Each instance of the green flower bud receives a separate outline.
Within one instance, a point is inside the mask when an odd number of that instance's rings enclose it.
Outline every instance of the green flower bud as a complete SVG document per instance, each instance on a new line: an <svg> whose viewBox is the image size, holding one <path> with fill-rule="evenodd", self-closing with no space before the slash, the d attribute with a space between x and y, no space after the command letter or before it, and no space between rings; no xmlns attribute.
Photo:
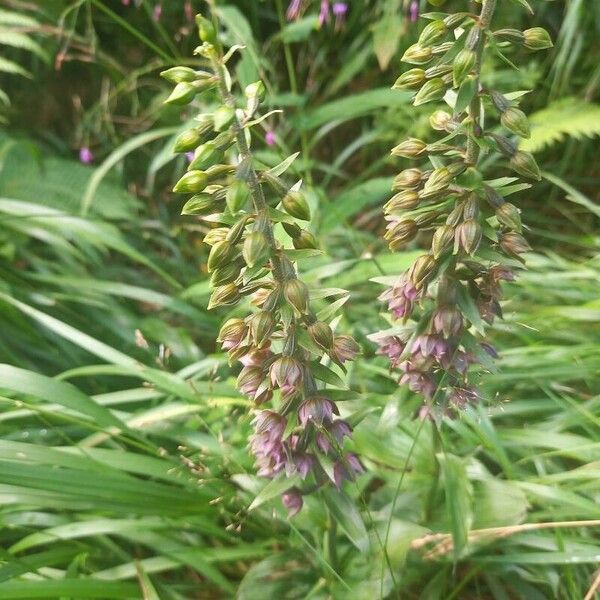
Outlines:
<svg viewBox="0 0 600 600"><path fill-rule="evenodd" d="M227 240L227 238L230 232L230 229L226 227L220 227L209 230L203 239L203 242L208 245L212 246L221 241Z"/></svg>
<svg viewBox="0 0 600 600"><path fill-rule="evenodd" d="M397 79L392 87L394 89L411 89L419 87L426 81L425 70L418 68L408 70Z"/></svg>
<svg viewBox="0 0 600 600"><path fill-rule="evenodd" d="M464 20L465 18L469 16L469 13L463 12L458 12L460 13L455 13L447 15L444 19L444 22L448 29L454 29L460 25Z"/></svg>
<svg viewBox="0 0 600 600"><path fill-rule="evenodd" d="M427 193L439 191L443 190L449 186L453 178L453 175L447 167L440 167L433 171L426 182L423 189Z"/></svg>
<svg viewBox="0 0 600 600"><path fill-rule="evenodd" d="M504 204L504 200L502 196L492 187L488 185L484 185L484 193L487 201L492 207L492 208L496 209Z"/></svg>
<svg viewBox="0 0 600 600"><path fill-rule="evenodd" d="M399 156L407 158L415 158L424 153L427 147L427 143L415 138L409 138L393 148L390 153L395 156Z"/></svg>
<svg viewBox="0 0 600 600"><path fill-rule="evenodd" d="M251 268L258 264L266 262L269 254L269 245L266 236L261 231L253 231L247 235L244 242L242 254L247 265Z"/></svg>
<svg viewBox="0 0 600 600"><path fill-rule="evenodd" d="M508 41L512 43L522 44L524 41L524 36L522 32L516 29L502 29L494 32L493 34L495 38Z"/></svg>
<svg viewBox="0 0 600 600"><path fill-rule="evenodd" d="M159 75L171 83L176 84L184 82L194 82L198 78L198 74L195 70L188 67L181 66L177 66L161 72Z"/></svg>
<svg viewBox="0 0 600 600"><path fill-rule="evenodd" d="M451 65L444 63L438 65L432 66L425 70L425 75L427 79L432 79L444 76L445 75L451 73L452 69Z"/></svg>
<svg viewBox="0 0 600 600"><path fill-rule="evenodd" d="M239 300L241 296L237 287L234 283L229 283L215 289L210 297L207 309L210 310L213 308L220 306L228 306L236 304Z"/></svg>
<svg viewBox="0 0 600 600"><path fill-rule="evenodd" d="M250 196L250 191L246 182L237 178L228 187L226 195L226 202L229 210L233 215L243 208L244 208Z"/></svg>
<svg viewBox="0 0 600 600"><path fill-rule="evenodd" d="M294 223L282 223L283 228L290 238L294 239L299 237L302 233L302 229L298 225Z"/></svg>
<svg viewBox="0 0 600 600"><path fill-rule="evenodd" d="M449 113L443 110L437 110L430 116L429 121L432 128L438 131L451 131L456 128L456 123L454 123L454 127L452 126L453 122L452 117Z"/></svg>
<svg viewBox="0 0 600 600"><path fill-rule="evenodd" d="M463 218L463 213L464 203L458 203L449 214L446 220L446 224L456 227L460 223Z"/></svg>
<svg viewBox="0 0 600 600"><path fill-rule="evenodd" d="M213 117L214 121L214 129L218 132L226 130L232 123L234 119L235 115L235 109L228 105L221 105L214 113Z"/></svg>
<svg viewBox="0 0 600 600"><path fill-rule="evenodd" d="M454 251L456 254L461 247L467 254L472 255L477 250L482 238L482 231L480 223L474 219L467 219L457 227L455 234L455 242Z"/></svg>
<svg viewBox="0 0 600 600"><path fill-rule="evenodd" d="M401 191L393 196L386 204L384 208L387 214L391 214L399 210L409 210L416 207L419 203L420 199L418 193L414 190L409 189Z"/></svg>
<svg viewBox="0 0 600 600"><path fill-rule="evenodd" d="M194 128L184 132L178 136L175 142L173 150L176 153L181 153L193 150L201 143L201 133L199 128Z"/></svg>
<svg viewBox="0 0 600 600"><path fill-rule="evenodd" d="M201 91L199 87L193 83L186 82L182 82L177 84L169 96L165 101L165 104L180 105L185 105L192 101L196 94Z"/></svg>
<svg viewBox="0 0 600 600"><path fill-rule="evenodd" d="M510 103L506 97L500 93L496 91L490 91L490 97L494 106L499 113L503 113L505 111L510 107Z"/></svg>
<svg viewBox="0 0 600 600"><path fill-rule="evenodd" d="M452 247L455 236L454 227L447 225L443 225L438 227L433 235L431 248L433 256L436 260L447 250Z"/></svg>
<svg viewBox="0 0 600 600"><path fill-rule="evenodd" d="M540 27L535 27L524 31L523 32L523 42L525 47L531 50L535 51L547 49L553 47L553 44L549 34L546 30Z"/></svg>
<svg viewBox="0 0 600 600"><path fill-rule="evenodd" d="M513 170L525 177L537 180L541 180L541 173L533 155L524 151L518 151L510 158L510 165Z"/></svg>
<svg viewBox="0 0 600 600"><path fill-rule="evenodd" d="M478 219L479 215L479 200L477 194L471 193L463 205L463 214L465 220Z"/></svg>
<svg viewBox="0 0 600 600"><path fill-rule="evenodd" d="M209 182L205 172L196 170L186 172L176 184L172 190L176 193L196 193L201 192L205 189Z"/></svg>
<svg viewBox="0 0 600 600"><path fill-rule="evenodd" d="M243 233L244 235L246 225L249 217L245 215L240 218L237 221L229 231L226 238L232 245L236 245L241 240Z"/></svg>
<svg viewBox="0 0 600 600"><path fill-rule="evenodd" d="M193 196L186 202L181 212L182 215L201 215L212 214L222 212L224 205L223 201L208 193L201 193Z"/></svg>
<svg viewBox="0 0 600 600"><path fill-rule="evenodd" d="M249 322L250 338L255 346L260 347L264 345L270 338L275 326L274 318L271 312L263 310L256 313L252 316Z"/></svg>
<svg viewBox="0 0 600 600"><path fill-rule="evenodd" d="M501 116L501 122L504 127L513 133L524 138L529 138L531 134L527 118L525 114L519 109L514 107L510 107L504 111Z"/></svg>
<svg viewBox="0 0 600 600"><path fill-rule="evenodd" d="M423 30L418 40L418 44L422 47L432 46L446 35L449 30L443 20L436 20L429 23Z"/></svg>
<svg viewBox="0 0 600 600"><path fill-rule="evenodd" d="M414 44L408 48L404 54L401 60L406 63L419 65L424 64L428 62L432 59L433 55L433 50L429 47L424 48L416 44Z"/></svg>
<svg viewBox="0 0 600 600"><path fill-rule="evenodd" d="M306 221L310 220L310 210L307 202L303 194L297 191L289 191L282 201L283 208L289 215L298 219Z"/></svg>
<svg viewBox="0 0 600 600"><path fill-rule="evenodd" d="M217 149L213 142L207 142L197 148L194 159L193 159L188 168L191 170L205 170L219 162L223 157L223 152Z"/></svg>
<svg viewBox="0 0 600 600"><path fill-rule="evenodd" d="M208 168L205 173L208 183L211 183L219 179L224 176L232 174L236 170L234 166L230 165L221 164L217 164Z"/></svg>
<svg viewBox="0 0 600 600"><path fill-rule="evenodd" d="M531 249L528 243L520 234L513 232L506 232L500 239L500 247L507 253L511 255L516 256L529 251Z"/></svg>
<svg viewBox="0 0 600 600"><path fill-rule="evenodd" d="M410 169L406 169L400 172L394 179L392 189L394 191L405 189L413 189L419 186L423 177L423 173L418 169L412 168Z"/></svg>
<svg viewBox="0 0 600 600"><path fill-rule="evenodd" d="M441 100L443 98L446 91L446 86L442 78L435 78L425 83L418 92L413 101L414 106L418 106L429 102Z"/></svg>
<svg viewBox="0 0 600 600"><path fill-rule="evenodd" d="M286 281L283 288L284 295L289 304L295 308L298 312L302 314L306 312L308 307L309 292L307 286L301 281L295 278Z"/></svg>
<svg viewBox="0 0 600 600"><path fill-rule="evenodd" d="M207 262L208 271L211 272L229 262L233 257L235 253L235 247L227 240L222 240L216 242L211 248Z"/></svg>
<svg viewBox="0 0 600 600"><path fill-rule="evenodd" d="M457 87L464 81L475 65L476 59L476 55L475 51L464 47L458 54L454 60L453 67L453 78L454 86Z"/></svg>
<svg viewBox="0 0 600 600"><path fill-rule="evenodd" d="M499 223L509 228L518 232L521 232L522 227L520 214L520 210L512 203L505 202L497 208L495 213Z"/></svg>
<svg viewBox="0 0 600 600"><path fill-rule="evenodd" d="M299 249L318 249L318 244L317 240L313 234L306 230L302 230L299 236L294 237L292 241L294 248Z"/></svg>
<svg viewBox="0 0 600 600"><path fill-rule="evenodd" d="M235 281L240 275L241 266L239 262L232 262L216 269L213 272L210 281L210 285L213 287L221 286Z"/></svg>
<svg viewBox="0 0 600 600"><path fill-rule="evenodd" d="M217 341L221 343L226 342L228 347L223 349L226 350L235 345L241 344L246 336L248 328L244 321L239 318L233 318L226 321L221 328L217 337Z"/></svg>
<svg viewBox="0 0 600 600"><path fill-rule="evenodd" d="M408 273L409 278L414 286L418 289L422 288L434 274L437 269L437 262L431 254L423 254L415 260Z"/></svg>
<svg viewBox="0 0 600 600"><path fill-rule="evenodd" d="M389 248L393 251L398 249L415 238L419 231L419 227L415 221L411 219L406 219L398 222L385 232L384 238L389 242Z"/></svg>
<svg viewBox="0 0 600 600"><path fill-rule="evenodd" d="M324 322L318 321L308 326L308 333L317 346L326 352L330 350L333 346L334 337L333 336L333 332L330 326Z"/></svg>
<svg viewBox="0 0 600 600"><path fill-rule="evenodd" d="M445 2L447 0L428 0L428 2L432 5L437 7L442 6Z"/></svg>
<svg viewBox="0 0 600 600"><path fill-rule="evenodd" d="M199 30L199 36L201 41L211 43L209 44L215 45L217 41L217 37L215 28L213 24L210 20L206 18L202 15L198 14L195 19L196 20L196 24Z"/></svg>

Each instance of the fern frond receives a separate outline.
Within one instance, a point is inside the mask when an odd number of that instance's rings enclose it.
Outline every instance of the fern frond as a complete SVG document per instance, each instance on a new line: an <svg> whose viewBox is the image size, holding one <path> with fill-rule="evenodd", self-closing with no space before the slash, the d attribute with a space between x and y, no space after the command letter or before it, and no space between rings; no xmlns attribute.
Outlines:
<svg viewBox="0 0 600 600"><path fill-rule="evenodd" d="M6 10L0 9L0 25L6 25L22 27L27 28L39 26L39 23L33 18L29 16L24 14Z"/></svg>
<svg viewBox="0 0 600 600"><path fill-rule="evenodd" d="M25 69L16 63L10 60L0 57L0 72L3 72L11 74L19 75L30 78L31 74Z"/></svg>
<svg viewBox="0 0 600 600"><path fill-rule="evenodd" d="M592 137L600 135L600 105L585 102L581 99L569 97L552 103L544 109L530 115L531 137L521 142L520 149L531 152L537 152L547 147L561 142L567 136L579 139L586 137Z"/></svg>
<svg viewBox="0 0 600 600"><path fill-rule="evenodd" d="M44 62L49 63L50 61L48 53L36 42L26 34L14 31L10 31L3 29L0 25L0 45L4 45L28 51L40 57Z"/></svg>

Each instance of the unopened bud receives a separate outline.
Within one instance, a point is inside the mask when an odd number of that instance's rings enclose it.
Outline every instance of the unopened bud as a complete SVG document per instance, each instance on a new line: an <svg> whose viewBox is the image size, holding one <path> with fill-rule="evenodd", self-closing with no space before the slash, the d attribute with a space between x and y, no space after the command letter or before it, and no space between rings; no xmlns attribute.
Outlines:
<svg viewBox="0 0 600 600"><path fill-rule="evenodd" d="M419 65L424 64L430 61L433 55L433 50L429 47L424 48L416 44L414 44L408 48L404 54L401 60L406 63Z"/></svg>
<svg viewBox="0 0 600 600"><path fill-rule="evenodd" d="M512 203L506 202L499 207L498 207L495 213L499 223L515 231L520 232L522 228L520 213L520 210Z"/></svg>
<svg viewBox="0 0 600 600"><path fill-rule="evenodd" d="M177 84L171 93L165 101L166 104L179 105L184 105L190 102L201 89L193 83L187 82L182 82Z"/></svg>
<svg viewBox="0 0 600 600"><path fill-rule="evenodd" d="M226 130L230 126L234 119L235 115L235 109L228 105L222 105L216 109L213 115L214 123L214 129L218 132Z"/></svg>
<svg viewBox="0 0 600 600"><path fill-rule="evenodd" d="M522 151L518 151L510 158L510 165L513 170L525 177L537 180L541 180L541 172L532 154Z"/></svg>
<svg viewBox="0 0 600 600"><path fill-rule="evenodd" d="M176 66L161 72L159 75L171 83L176 84L184 82L190 83L195 81L198 77L198 76L195 70L188 67L180 66Z"/></svg>
<svg viewBox="0 0 600 600"><path fill-rule="evenodd" d="M228 350L236 346L241 345L246 336L248 329L243 320L239 318L233 318L226 321L219 331L217 341L223 344L223 350Z"/></svg>
<svg viewBox="0 0 600 600"><path fill-rule="evenodd" d="M176 140L173 149L175 153L181 153L190 151L195 149L201 142L202 137L199 128L195 128L186 131L179 135Z"/></svg>
<svg viewBox="0 0 600 600"><path fill-rule="evenodd" d="M246 182L237 178L228 187L226 195L226 201L229 211L233 214L237 213L240 210L245 207L250 195L250 191Z"/></svg>
<svg viewBox="0 0 600 600"><path fill-rule="evenodd" d="M418 92L413 101L414 106L418 106L430 102L437 101L443 98L446 91L446 86L442 78L435 78L425 83Z"/></svg>
<svg viewBox="0 0 600 600"><path fill-rule="evenodd" d="M414 189L418 187L422 180L423 174L419 169L413 168L401 171L394 179L392 189L394 191L405 189Z"/></svg>
<svg viewBox="0 0 600 600"><path fill-rule="evenodd" d="M504 127L513 133L524 138L529 138L531 134L527 118L525 114L520 109L513 107L508 107L501 115L501 122Z"/></svg>
<svg viewBox="0 0 600 600"><path fill-rule="evenodd" d="M395 195L388 201L384 207L385 211L390 214L397 210L409 210L416 207L419 203L420 199L418 193L413 190L403 190Z"/></svg>
<svg viewBox="0 0 600 600"><path fill-rule="evenodd" d="M333 345L333 333L329 325L321 321L317 321L308 327L309 335L318 347L325 351L329 351Z"/></svg>
<svg viewBox="0 0 600 600"><path fill-rule="evenodd" d="M211 287L217 287L234 281L239 277L242 265L238 262L230 262L214 270L211 276L210 283Z"/></svg>
<svg viewBox="0 0 600 600"><path fill-rule="evenodd" d="M395 156L399 156L407 158L415 158L422 154L427 147L427 144L421 140L414 138L409 138L393 148L390 153Z"/></svg>
<svg viewBox="0 0 600 600"><path fill-rule="evenodd" d="M209 183L205 171L193 170L185 173L173 188L173 192L180 193L195 193L202 192Z"/></svg>
<svg viewBox="0 0 600 600"><path fill-rule="evenodd" d="M283 290L286 299L298 312L302 314L306 312L308 305L308 288L303 282L295 278L285 282Z"/></svg>
<svg viewBox="0 0 600 600"><path fill-rule="evenodd" d="M221 286L215 289L210 298L207 309L210 310L218 306L227 306L235 304L239 301L240 297L239 291L236 285L232 283L231 283Z"/></svg>
<svg viewBox="0 0 600 600"><path fill-rule="evenodd" d="M295 237L292 241L294 248L299 249L318 249L318 242L314 235L310 232L306 230L302 230L299 236Z"/></svg>
<svg viewBox="0 0 600 600"><path fill-rule="evenodd" d="M414 220L406 219L395 224L392 228L388 230L384 236L388 243L390 250L395 251L401 248L410 241L415 238L419 230L417 223Z"/></svg>
<svg viewBox="0 0 600 600"><path fill-rule="evenodd" d="M250 337L255 346L260 347L264 345L264 343L268 341L275 325L273 316L271 312L263 310L254 314L249 321Z"/></svg>
<svg viewBox="0 0 600 600"><path fill-rule="evenodd" d="M454 60L453 67L453 78L454 86L457 87L464 81L475 65L476 59L476 55L475 51L464 47L458 54Z"/></svg>
<svg viewBox="0 0 600 600"><path fill-rule="evenodd" d="M447 167L441 167L434 170L429 177L426 182L423 189L427 193L440 191L448 187L453 178L453 175Z"/></svg>
<svg viewBox="0 0 600 600"><path fill-rule="evenodd" d="M212 246L221 241L227 240L227 238L230 232L230 229L225 227L219 227L210 230L203 239L203 242L208 245Z"/></svg>
<svg viewBox="0 0 600 600"><path fill-rule="evenodd" d="M436 20L429 23L423 30L418 39L418 44L422 47L432 46L445 36L448 31L446 24L441 20Z"/></svg>
<svg viewBox="0 0 600 600"><path fill-rule="evenodd" d="M218 150L213 142L208 142L203 144L196 149L195 156L189 166L189 170L205 170L219 162L223 157L223 153L219 150Z"/></svg>
<svg viewBox="0 0 600 600"><path fill-rule="evenodd" d="M500 239L500 247L509 254L516 256L529 251L531 249L524 237L517 233L513 232L506 232Z"/></svg>
<svg viewBox="0 0 600 600"><path fill-rule="evenodd" d="M510 107L510 103L506 97L500 93L496 91L490 91L490 97L494 106L499 113L503 113L505 111Z"/></svg>
<svg viewBox="0 0 600 600"><path fill-rule="evenodd" d="M508 29L503 29L493 32L494 37L501 40L505 40L514 43L520 44L524 42L524 36L522 32L516 29L510 29L506 28Z"/></svg>
<svg viewBox="0 0 600 600"><path fill-rule="evenodd" d="M397 79L392 87L395 89L413 89L421 86L426 80L425 70L418 68L408 70Z"/></svg>
<svg viewBox="0 0 600 600"><path fill-rule="evenodd" d="M449 306L442 306L435 312L432 320L433 328L436 333L443 333L446 338L457 335L461 330L463 323L463 319L461 313L455 307Z"/></svg>
<svg viewBox="0 0 600 600"><path fill-rule="evenodd" d="M235 253L235 249L230 242L226 240L222 240L215 243L211 248L207 262L208 271L211 272L230 261Z"/></svg>
<svg viewBox="0 0 600 600"><path fill-rule="evenodd" d="M438 131L450 131L452 127L453 120L451 115L445 111L441 110L437 110L430 116L429 121L432 128Z"/></svg>
<svg viewBox="0 0 600 600"><path fill-rule="evenodd" d="M547 49L553 47L553 44L549 34L546 30L540 27L535 27L524 31L523 30L524 46L530 50L537 51Z"/></svg>
<svg viewBox="0 0 600 600"><path fill-rule="evenodd" d="M265 87L262 81L257 81L246 86L244 93L249 100L256 98L259 102L264 100L266 92Z"/></svg>
<svg viewBox="0 0 600 600"><path fill-rule="evenodd" d="M482 238L482 231L480 223L473 219L467 219L457 227L455 235L455 242L454 251L456 254L461 247L467 254L472 255L477 250Z"/></svg>
<svg viewBox="0 0 600 600"><path fill-rule="evenodd" d="M456 227L460 223L463 218L463 213L464 203L458 203L449 214L446 220L446 224Z"/></svg>
<svg viewBox="0 0 600 600"><path fill-rule="evenodd" d="M479 201L478 197L476 193L471 193L466 200L463 205L463 214L465 220L473 219L477 219L479 215Z"/></svg>
<svg viewBox="0 0 600 600"><path fill-rule="evenodd" d="M491 136L494 140L498 146L498 150L505 155L512 156L517 150L516 145L510 139L505 136L492 133Z"/></svg>
<svg viewBox="0 0 600 600"><path fill-rule="evenodd" d="M455 235L454 227L447 225L442 225L436 229L432 239L431 249L434 258L437 259L445 253L445 251L452 247L454 241Z"/></svg>
<svg viewBox="0 0 600 600"><path fill-rule="evenodd" d="M424 254L417 258L414 262L408 273L408 275L413 285L418 289L422 288L433 275L437 268L437 262L431 254Z"/></svg>
<svg viewBox="0 0 600 600"><path fill-rule="evenodd" d="M289 215L298 219L306 221L310 220L310 210L307 202L303 194L297 191L289 191L283 199L282 202L283 207Z"/></svg>
<svg viewBox="0 0 600 600"><path fill-rule="evenodd" d="M184 205L181 212L182 215L201 215L220 213L224 207L223 201L210 194L204 193L200 193L191 197Z"/></svg>
<svg viewBox="0 0 600 600"><path fill-rule="evenodd" d="M244 242L242 254L247 265L251 268L258 264L262 264L267 260L269 252L269 245L265 235L259 231L253 231L247 235Z"/></svg>
<svg viewBox="0 0 600 600"><path fill-rule="evenodd" d="M211 21L202 15L198 14L195 19L196 20L196 24L199 30L199 36L201 41L209 43L215 45L217 40L215 27Z"/></svg>
<svg viewBox="0 0 600 600"><path fill-rule="evenodd" d="M501 206L504 202L504 198L492 187L486 184L483 189L487 202L495 209Z"/></svg>

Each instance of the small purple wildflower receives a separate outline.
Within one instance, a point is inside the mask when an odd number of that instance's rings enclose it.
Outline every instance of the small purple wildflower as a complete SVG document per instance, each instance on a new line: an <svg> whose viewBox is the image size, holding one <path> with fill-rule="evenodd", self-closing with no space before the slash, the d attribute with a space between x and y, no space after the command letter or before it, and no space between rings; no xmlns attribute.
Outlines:
<svg viewBox="0 0 600 600"><path fill-rule="evenodd" d="M189 163L193 161L195 157L195 153L192 151L190 151L185 154L185 155Z"/></svg>
<svg viewBox="0 0 600 600"><path fill-rule="evenodd" d="M265 135L265 141L267 145L272 146L276 144L276 136L274 132L272 131L267 131Z"/></svg>
<svg viewBox="0 0 600 600"><path fill-rule="evenodd" d="M160 19L162 15L162 5L161 3L154 5L153 14L153 18L157 23Z"/></svg>
<svg viewBox="0 0 600 600"><path fill-rule="evenodd" d="M288 517L292 517L298 513L302 509L303 503L302 496L299 489L296 487L292 487L285 492L282 496L282 501L284 506L288 511Z"/></svg>
<svg viewBox="0 0 600 600"><path fill-rule="evenodd" d="M345 21L346 16L348 9L348 4L344 2L335 2L332 7L332 11L335 18L335 27L337 31L342 28Z"/></svg>
<svg viewBox="0 0 600 600"><path fill-rule="evenodd" d="M329 21L329 0L321 0L319 19L319 26L323 26L323 24Z"/></svg>
<svg viewBox="0 0 600 600"><path fill-rule="evenodd" d="M79 151L79 159L82 164L90 164L93 162L94 158L93 154L89 148L90 147L81 147Z"/></svg>
<svg viewBox="0 0 600 600"><path fill-rule="evenodd" d="M412 0L412 1L409 8L409 13L410 21L414 23L418 20L419 14L419 4L417 0Z"/></svg>
<svg viewBox="0 0 600 600"><path fill-rule="evenodd" d="M288 21L293 21L297 19L301 11L302 7L302 0L292 0L288 6L286 13L286 17Z"/></svg>

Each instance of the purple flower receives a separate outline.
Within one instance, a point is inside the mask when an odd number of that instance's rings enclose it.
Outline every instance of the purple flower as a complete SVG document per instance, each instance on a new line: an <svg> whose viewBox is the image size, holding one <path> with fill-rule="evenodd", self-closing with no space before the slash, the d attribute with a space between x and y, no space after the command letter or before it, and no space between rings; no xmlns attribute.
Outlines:
<svg viewBox="0 0 600 600"><path fill-rule="evenodd" d="M195 153L192 151L188 151L190 152L186 152L185 156L190 163L194 160L195 156Z"/></svg>
<svg viewBox="0 0 600 600"><path fill-rule="evenodd" d="M153 12L153 16L154 20L158 22L160 20L162 13L162 4L160 3L154 6Z"/></svg>
<svg viewBox="0 0 600 600"><path fill-rule="evenodd" d="M335 2L332 7L332 11L335 18L335 27L337 31L342 28L344 23L348 7L347 3L343 2Z"/></svg>
<svg viewBox="0 0 600 600"><path fill-rule="evenodd" d="M463 388L454 388L449 397L450 404L455 408L460 409L464 409L467 404L472 404L478 401L480 396L478 392L475 388L465 387Z"/></svg>
<svg viewBox="0 0 600 600"><path fill-rule="evenodd" d="M261 348L263 349L253 350L241 357L239 360L243 366L248 367L258 367L264 364L273 354L269 348Z"/></svg>
<svg viewBox="0 0 600 600"><path fill-rule="evenodd" d="M301 479L305 479L314 466L315 462L315 459L313 455L306 453L296 453L293 459L295 471L300 475ZM294 470L290 470L290 465L286 465L288 466L288 475L293 474Z"/></svg>
<svg viewBox="0 0 600 600"><path fill-rule="evenodd" d="M274 132L272 131L267 131L265 137L265 141L267 145L272 146L276 144L276 136Z"/></svg>
<svg viewBox="0 0 600 600"><path fill-rule="evenodd" d="M318 425L331 422L333 413L338 414L337 408L333 402L324 396L314 396L307 399L300 405L298 412L299 419L302 425L305 426L310 422L316 423Z"/></svg>
<svg viewBox="0 0 600 600"><path fill-rule="evenodd" d="M286 17L288 21L292 21L297 19L301 11L302 7L302 0L292 0L288 6L286 13Z"/></svg>
<svg viewBox="0 0 600 600"><path fill-rule="evenodd" d="M419 16L419 4L417 0L412 0L412 1L409 8L409 13L410 21L412 22L416 22Z"/></svg>
<svg viewBox="0 0 600 600"><path fill-rule="evenodd" d="M379 347L376 353L379 355L387 356L391 363L392 368L396 367L398 362L402 355L406 346L404 342L398 336L386 336L376 341Z"/></svg>
<svg viewBox="0 0 600 600"><path fill-rule="evenodd" d="M288 517L292 517L298 513L302 508L303 504L302 495L297 487L292 487L285 492L282 496L282 502L284 506L288 511Z"/></svg>
<svg viewBox="0 0 600 600"><path fill-rule="evenodd" d="M439 307L432 318L433 330L437 333L443 333L446 338L457 335L461 330L463 323L462 315L456 308L447 306Z"/></svg>
<svg viewBox="0 0 600 600"><path fill-rule="evenodd" d="M93 162L94 158L93 154L89 148L90 147L81 147L79 151L79 158L80 162L87 165Z"/></svg>
<svg viewBox="0 0 600 600"><path fill-rule="evenodd" d="M333 347L331 351L331 357L337 362L341 364L345 362L354 360L360 349L356 341L351 336L345 335L339 335L334 338Z"/></svg>
<svg viewBox="0 0 600 600"><path fill-rule="evenodd" d="M240 391L251 398L256 399L260 387L264 380L264 372L258 367L250 366L243 368L238 376L237 382L237 386Z"/></svg>
<svg viewBox="0 0 600 600"><path fill-rule="evenodd" d="M344 458L344 459L335 463L333 473L335 486L339 489L344 479L352 481L356 475L362 473L364 469L356 455L349 453Z"/></svg>
<svg viewBox="0 0 600 600"><path fill-rule="evenodd" d="M319 19L319 26L323 26L324 23L329 21L329 0L321 0Z"/></svg>
<svg viewBox="0 0 600 600"><path fill-rule="evenodd" d="M420 353L424 358L429 357L433 357L439 360L448 353L448 345L444 340L432 335L419 335L414 341L411 347L412 354L415 355Z"/></svg>
<svg viewBox="0 0 600 600"><path fill-rule="evenodd" d="M272 477L281 471L286 466L286 452L282 440L282 436L285 430L286 424L286 419L274 411L268 410L263 410L254 419L255 432L250 441L250 448L255 456L259 475Z"/></svg>
<svg viewBox="0 0 600 600"><path fill-rule="evenodd" d="M282 395L286 396L295 392L301 383L302 379L302 369L300 363L294 358L287 356L281 356L271 365L270 372L271 385L277 385L281 390Z"/></svg>
<svg viewBox="0 0 600 600"><path fill-rule="evenodd" d="M419 296L419 292L415 287L404 274L395 285L380 295L379 300L388 302L388 307L395 319L402 319L408 316L412 311L415 302Z"/></svg>
<svg viewBox="0 0 600 600"><path fill-rule="evenodd" d="M346 422L340 419L337 419L324 428L328 431L326 432L319 431L316 436L316 444L323 453L328 454L331 449L331 437L336 441L338 445L342 445L344 436L350 436L352 430Z"/></svg>
<svg viewBox="0 0 600 600"><path fill-rule="evenodd" d="M410 390L416 393L420 393L431 399L435 395L436 385L433 381L422 372L418 370L412 370L407 362L406 365L406 370L399 383L408 385Z"/></svg>

